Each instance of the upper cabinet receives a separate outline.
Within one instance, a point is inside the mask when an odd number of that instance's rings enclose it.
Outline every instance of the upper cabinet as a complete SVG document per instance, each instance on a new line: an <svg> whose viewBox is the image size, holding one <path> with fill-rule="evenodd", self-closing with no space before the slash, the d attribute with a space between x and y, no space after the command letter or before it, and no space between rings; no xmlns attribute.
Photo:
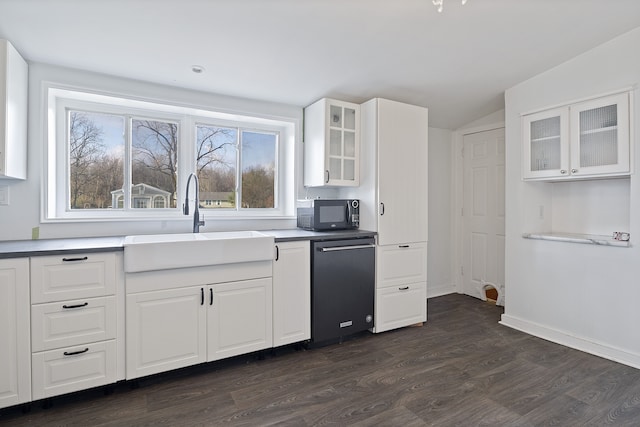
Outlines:
<svg viewBox="0 0 640 427"><path fill-rule="evenodd" d="M630 121L629 116L630 94L626 92L523 116L523 178L531 180L557 180L608 177L629 175L631 171L630 158Z"/></svg>
<svg viewBox="0 0 640 427"><path fill-rule="evenodd" d="M0 39L0 178L26 179L27 161L27 104L28 68L25 61L8 41Z"/></svg>
<svg viewBox="0 0 640 427"><path fill-rule="evenodd" d="M330 186L342 187L359 185L360 117L360 106L356 104L325 98L305 108L304 113L304 185L309 187Z"/></svg>

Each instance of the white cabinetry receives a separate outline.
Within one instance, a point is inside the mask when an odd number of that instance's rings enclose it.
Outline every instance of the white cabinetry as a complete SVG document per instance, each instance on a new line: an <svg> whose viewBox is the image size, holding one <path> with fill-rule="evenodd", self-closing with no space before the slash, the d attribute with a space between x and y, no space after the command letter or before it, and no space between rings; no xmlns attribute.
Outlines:
<svg viewBox="0 0 640 427"><path fill-rule="evenodd" d="M375 333L382 331L426 321L426 265L427 219L428 109L384 99L373 99L361 105L362 121L362 162L368 173L363 173L360 188L342 195L361 199L360 212L361 228L378 232L377 240Z"/></svg>
<svg viewBox="0 0 640 427"><path fill-rule="evenodd" d="M11 406L29 401L31 397L30 346L29 337L29 260L25 258L0 260L0 408Z"/></svg>
<svg viewBox="0 0 640 427"><path fill-rule="evenodd" d="M130 379L272 347L272 278L271 261L216 266L132 273L127 274L126 320L127 342L126 349L127 371L126 378Z"/></svg>
<svg viewBox="0 0 640 427"><path fill-rule="evenodd" d="M522 116L522 122L524 147L523 152L523 178L529 180L556 180L594 178L629 175L631 171L630 158L630 121L629 117L630 93L625 93L599 98Z"/></svg>
<svg viewBox="0 0 640 427"><path fill-rule="evenodd" d="M359 185L360 117L360 105L324 98L305 108L304 113L304 185L309 187L324 186L355 186Z"/></svg>
<svg viewBox="0 0 640 427"><path fill-rule="evenodd" d="M273 263L273 347L304 341L310 339L311 304L310 299L310 244L309 240L289 242L280 242L276 244L276 256Z"/></svg>
<svg viewBox="0 0 640 427"><path fill-rule="evenodd" d="M31 259L31 306L32 390L34 400L116 382L118 378L118 345L117 341L118 317L116 293L118 277L117 266L122 267L115 253L89 253L35 257Z"/></svg>
<svg viewBox="0 0 640 427"><path fill-rule="evenodd" d="M8 41L0 39L0 178L7 178L26 179L27 161L27 102L28 80L28 67L25 61Z"/></svg>

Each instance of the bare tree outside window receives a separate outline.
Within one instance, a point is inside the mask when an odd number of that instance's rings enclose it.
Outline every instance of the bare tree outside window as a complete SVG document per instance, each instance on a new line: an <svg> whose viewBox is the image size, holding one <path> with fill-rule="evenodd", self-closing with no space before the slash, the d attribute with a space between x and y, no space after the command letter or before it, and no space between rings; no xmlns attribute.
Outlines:
<svg viewBox="0 0 640 427"><path fill-rule="evenodd" d="M275 188L277 141L277 135L268 133L262 133L250 131L243 131L241 140L242 160L242 208L275 208Z"/></svg>
<svg viewBox="0 0 640 427"><path fill-rule="evenodd" d="M111 207L112 191L122 187L123 179L123 164L124 142L123 135L124 121L121 117L89 112L70 111L68 132L69 138L69 208L74 209L102 209Z"/></svg>
<svg viewBox="0 0 640 427"><path fill-rule="evenodd" d="M237 141L238 133L237 129L208 125L198 125L196 129L197 171L200 183L200 205L209 208L235 208L236 175L237 151Z"/></svg>

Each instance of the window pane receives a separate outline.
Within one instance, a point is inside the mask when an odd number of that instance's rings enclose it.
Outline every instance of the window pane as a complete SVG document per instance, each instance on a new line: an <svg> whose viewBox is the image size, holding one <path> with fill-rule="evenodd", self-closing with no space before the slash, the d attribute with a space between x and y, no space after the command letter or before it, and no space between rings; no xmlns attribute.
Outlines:
<svg viewBox="0 0 640 427"><path fill-rule="evenodd" d="M275 183L276 169L277 135L274 134L243 131L241 141L242 177L242 195L241 208L275 208Z"/></svg>
<svg viewBox="0 0 640 427"><path fill-rule="evenodd" d="M135 208L155 208L161 206L165 208L176 208L176 194L178 138L178 124L160 121L133 119L132 124L132 173L131 206ZM156 200L161 198L162 202Z"/></svg>
<svg viewBox="0 0 640 427"><path fill-rule="evenodd" d="M69 111L69 205L71 209L102 209L123 207L118 205L118 189L122 197L121 189L123 184L124 134L124 118L119 116L79 111Z"/></svg>
<svg viewBox="0 0 640 427"><path fill-rule="evenodd" d="M200 206L208 208L235 208L236 177L237 149L237 129L220 127L208 125L198 125L196 135L197 168L200 185Z"/></svg>

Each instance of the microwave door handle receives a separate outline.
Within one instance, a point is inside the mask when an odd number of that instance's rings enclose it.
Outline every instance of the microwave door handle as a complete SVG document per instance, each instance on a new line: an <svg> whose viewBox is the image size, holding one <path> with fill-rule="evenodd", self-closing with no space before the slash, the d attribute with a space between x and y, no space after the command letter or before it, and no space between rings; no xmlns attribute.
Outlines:
<svg viewBox="0 0 640 427"><path fill-rule="evenodd" d="M352 207L350 202L347 202L347 216L346 220L347 224L351 224L352 222Z"/></svg>

